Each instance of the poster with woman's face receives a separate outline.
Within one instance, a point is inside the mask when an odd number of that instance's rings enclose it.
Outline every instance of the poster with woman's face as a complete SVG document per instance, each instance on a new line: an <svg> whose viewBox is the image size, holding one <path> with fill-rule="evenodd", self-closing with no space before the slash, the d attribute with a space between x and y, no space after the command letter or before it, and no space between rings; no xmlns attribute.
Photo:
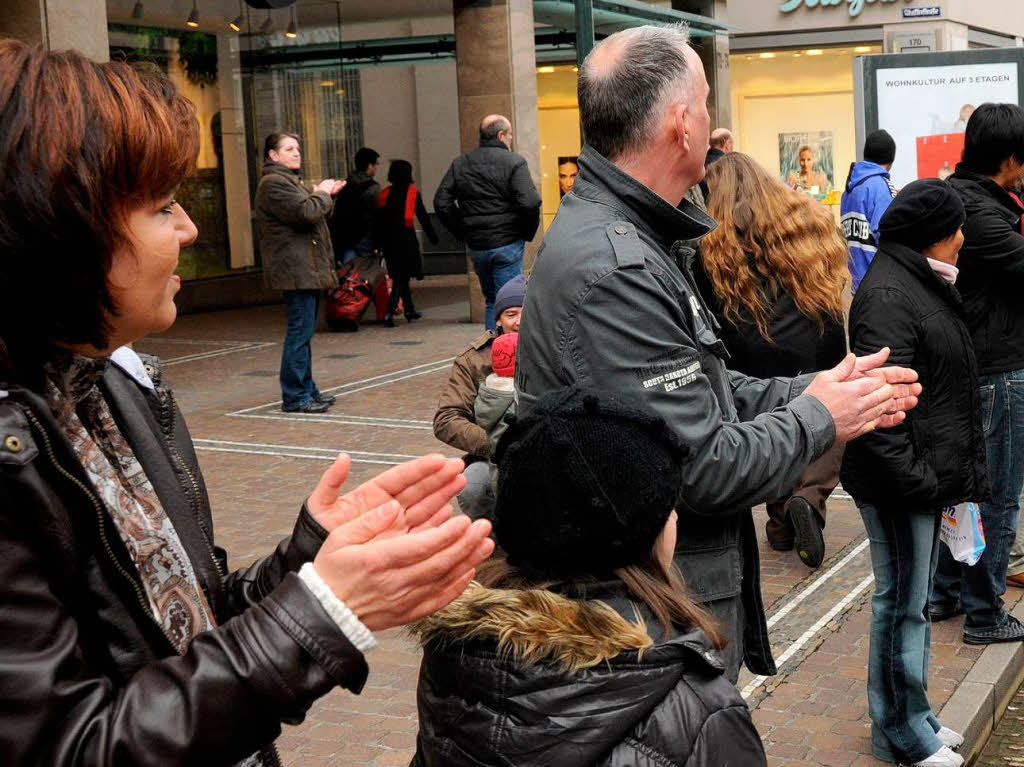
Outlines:
<svg viewBox="0 0 1024 767"><path fill-rule="evenodd" d="M796 190L800 190L817 197L822 197L834 188L834 145L832 131L816 131L818 132L779 133L779 153L781 177L787 185Z"/></svg>
<svg viewBox="0 0 1024 767"><path fill-rule="evenodd" d="M561 198L568 194L572 189L579 171L578 156L560 156L558 159L558 174L559 194Z"/></svg>

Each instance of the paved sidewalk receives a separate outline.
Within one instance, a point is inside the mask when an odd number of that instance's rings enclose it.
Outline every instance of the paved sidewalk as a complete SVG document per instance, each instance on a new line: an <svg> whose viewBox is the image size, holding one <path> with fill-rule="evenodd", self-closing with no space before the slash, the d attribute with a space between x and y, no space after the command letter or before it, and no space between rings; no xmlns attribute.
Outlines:
<svg viewBox="0 0 1024 767"><path fill-rule="evenodd" d="M452 357L482 331L467 322L462 279L413 284L426 319L391 330L371 323L355 334L319 334L314 341L315 374L320 388L339 397L332 410L322 416L286 415L279 410L278 368L284 324L282 307L266 307L183 317L167 332L138 343L139 350L159 354L166 363L165 374L185 411L211 493L219 543L229 550L232 566L240 566L269 551L291 528L300 503L339 449L349 450L354 458L352 482L360 481L407 457L431 451L458 454L435 440L429 424ZM872 765L866 709L867 637L872 586L869 555L859 515L848 497L832 497L826 531L828 557L820 570L810 571L791 553L772 552L764 539L764 510L756 510L762 561L763 588L780 675L766 680L743 674L739 685L747 696L772 765ZM337 690L315 704L302 726L286 727L278 743L284 764L308 767L407 765L415 747L418 649L401 631L390 631L367 659L372 672L361 696ZM961 645L957 620L935 625L930 693L938 710L953 698L954 706L940 714L947 724L973 727L972 736L982 739L998 708L1016 691L1015 676L1024 658L1020 647L980 649ZM1013 590L1006 596L1016 604L1022 591Z"/></svg>

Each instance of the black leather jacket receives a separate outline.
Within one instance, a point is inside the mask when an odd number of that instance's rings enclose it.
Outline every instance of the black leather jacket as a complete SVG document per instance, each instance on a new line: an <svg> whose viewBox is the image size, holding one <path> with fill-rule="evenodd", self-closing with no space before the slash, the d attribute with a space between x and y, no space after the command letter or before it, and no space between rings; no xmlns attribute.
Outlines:
<svg viewBox="0 0 1024 767"><path fill-rule="evenodd" d="M278 763L271 745L283 722L300 722L313 701L339 684L359 693L367 674L366 663L294 572L314 556L326 533L303 508L292 534L271 554L245 569L227 574L225 552L214 546L208 498L187 428L170 392L160 387L157 362L145 359L158 390L151 393L112 364L99 383L119 427L146 472L183 543L219 625L196 638L185 656L179 656L153 619L139 576L106 510L55 421L44 399L28 389L0 384L0 765L209 765L231 765L261 748L268 763Z"/></svg>
<svg viewBox="0 0 1024 767"><path fill-rule="evenodd" d="M744 699L722 675L723 664L700 629L682 630L669 637L660 637L661 625L645 606L632 601L620 581L565 588L562 595L535 591L491 590L475 585L452 604L417 627L426 643L418 691L420 730L412 767L669 767L756 767L765 765L765 754ZM595 611L596 599L611 609L603 614ZM637 626L638 614L647 626Z"/></svg>

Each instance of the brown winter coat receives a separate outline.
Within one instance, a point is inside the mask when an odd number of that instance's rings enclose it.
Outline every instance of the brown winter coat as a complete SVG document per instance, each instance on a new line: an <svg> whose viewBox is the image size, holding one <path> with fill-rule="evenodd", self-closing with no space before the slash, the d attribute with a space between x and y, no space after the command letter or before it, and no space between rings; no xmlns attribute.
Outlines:
<svg viewBox="0 0 1024 767"><path fill-rule="evenodd" d="M312 193L304 187L298 174L279 165L267 162L256 193L255 208L259 224L260 242L265 282L268 287L281 290L323 290L335 287L337 283L332 244L326 221L333 207L333 201L329 194L321 191Z"/></svg>
<svg viewBox="0 0 1024 767"><path fill-rule="evenodd" d="M440 441L466 452L469 456L480 459L489 459L490 449L486 431L475 422L474 405L479 387L492 371L491 360L491 345L495 336L491 331L479 337L455 359L449 379L442 391L433 424L434 434Z"/></svg>

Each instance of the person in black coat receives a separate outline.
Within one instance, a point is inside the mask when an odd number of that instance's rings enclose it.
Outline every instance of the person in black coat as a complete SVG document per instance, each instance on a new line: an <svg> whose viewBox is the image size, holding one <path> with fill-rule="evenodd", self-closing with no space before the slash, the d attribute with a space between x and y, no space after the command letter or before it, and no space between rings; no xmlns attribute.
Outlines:
<svg viewBox="0 0 1024 767"><path fill-rule="evenodd" d="M437 244L438 238L417 187L413 184L412 166L407 160L392 160L388 173L389 186L380 193L376 235L383 252L389 276L394 280L384 322L388 327L395 327L394 318L399 300L403 301L405 317L409 321L420 319L423 315L414 309L410 283L412 278L423 280L423 269L419 243L415 229L415 219L419 220L425 234L432 244Z"/></svg>
<svg viewBox="0 0 1024 767"><path fill-rule="evenodd" d="M804 194L793 192L747 154L732 152L721 156L706 172L711 188L707 211L720 225L700 242L700 257L694 264L696 286L721 327L721 337L729 351L729 369L758 378L789 377L834 367L846 356L847 348L841 297L848 278L846 245L827 210ZM827 499L836 486L843 447L838 444L810 466L787 496L767 502L767 539L774 550L785 551L796 549L801 560L810 567L819 567L826 553L823 532Z"/></svg>
<svg viewBox="0 0 1024 767"><path fill-rule="evenodd" d="M680 767L763 766L767 759L743 698L723 674L722 635L707 614L690 599L671 564L676 534L675 504L686 451L662 419L646 407L609 392L571 388L544 395L531 414L511 423L495 451L499 471L495 533L503 553L478 568L478 581L448 609L414 627L425 645L418 689L419 731L413 767L472 767L501 764L507 767L676 765Z"/></svg>
<svg viewBox="0 0 1024 767"><path fill-rule="evenodd" d="M951 750L963 742L960 735L940 725L927 699L927 674L930 640L929 594L939 553L939 532L943 508L967 501L985 502L990 496L981 419L978 368L962 302L954 283L957 276L956 261L963 239L964 207L956 193L943 181L929 179L910 183L894 200L880 222L880 246L855 296L850 312L850 342L855 354L890 348L889 364L908 365L918 372L923 389L917 406L900 426L863 436L847 444L841 474L844 487L854 496L868 532L876 586L873 598L868 690L873 752L878 759L939 767L959 767L964 761Z"/></svg>

